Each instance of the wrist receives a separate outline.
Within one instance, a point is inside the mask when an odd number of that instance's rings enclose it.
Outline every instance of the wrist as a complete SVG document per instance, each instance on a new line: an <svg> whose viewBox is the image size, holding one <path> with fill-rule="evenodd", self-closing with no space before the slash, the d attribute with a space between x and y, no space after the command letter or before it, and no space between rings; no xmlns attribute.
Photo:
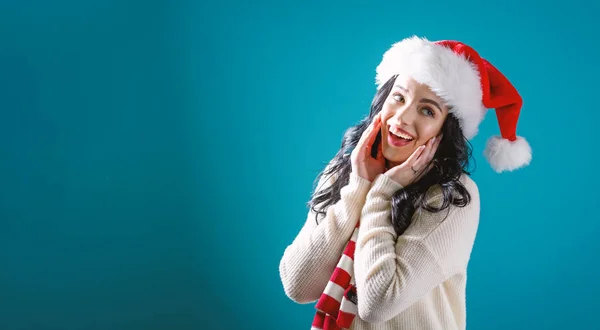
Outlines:
<svg viewBox="0 0 600 330"><path fill-rule="evenodd" d="M376 177L371 187L371 191L378 194L382 195L387 198L391 198L394 193L404 188L405 186L395 180L386 172Z"/></svg>
<svg viewBox="0 0 600 330"><path fill-rule="evenodd" d="M372 180L367 179L361 175L356 172L352 171L351 170L349 177L349 184L355 185L358 186L369 186L372 184Z"/></svg>
<svg viewBox="0 0 600 330"><path fill-rule="evenodd" d="M353 169L350 173L351 177L354 177L354 179L359 180L363 180L368 182L371 183L373 182L375 178L373 177L367 172L359 170L354 171Z"/></svg>

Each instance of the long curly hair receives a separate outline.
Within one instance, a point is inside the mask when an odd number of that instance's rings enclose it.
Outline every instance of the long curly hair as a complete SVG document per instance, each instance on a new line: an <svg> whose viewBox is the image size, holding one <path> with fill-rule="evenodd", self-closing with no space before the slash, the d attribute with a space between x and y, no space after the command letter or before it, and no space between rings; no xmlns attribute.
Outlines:
<svg viewBox="0 0 600 330"><path fill-rule="evenodd" d="M398 191L392 196L391 211L392 224L397 234L401 235L410 225L414 214L417 209L421 208L430 212L439 212L452 205L463 207L470 202L471 196L460 180L463 174L469 174L468 169L472 155L472 148L468 140L464 137L458 120L453 114L449 113L442 127L442 140L430 164L430 170L421 176L419 180ZM340 201L340 190L348 183L351 170L350 154L357 144L362 134L370 124L376 114L380 112L386 99L391 91L396 76L393 76L378 90L372 101L369 115L354 126L347 129L343 137L340 149L325 169L316 178L315 183L325 176L331 176L336 179L332 184L321 190L314 190L310 200L307 205L315 214L315 220L318 224L319 215L324 216L328 207ZM442 202L435 205L426 199L427 193L434 185L438 185L441 189ZM372 149L376 153L381 140L381 133L379 133Z"/></svg>

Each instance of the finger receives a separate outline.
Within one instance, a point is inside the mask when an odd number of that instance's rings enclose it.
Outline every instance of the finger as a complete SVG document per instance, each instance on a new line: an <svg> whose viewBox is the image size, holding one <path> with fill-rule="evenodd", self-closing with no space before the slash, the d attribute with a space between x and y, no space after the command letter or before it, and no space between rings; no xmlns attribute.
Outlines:
<svg viewBox="0 0 600 330"><path fill-rule="evenodd" d="M367 137L367 141L366 142L369 146L373 145L381 128L381 121L379 116L377 116L374 120L373 126L372 130Z"/></svg>
<svg viewBox="0 0 600 330"><path fill-rule="evenodd" d="M377 151L376 159L379 160L383 160L384 158L382 148L382 143L379 143Z"/></svg>
<svg viewBox="0 0 600 330"><path fill-rule="evenodd" d="M434 144L432 148L432 153L431 157L433 158L435 155L439 147L441 142L442 136L440 135L435 138L435 140Z"/></svg>
<svg viewBox="0 0 600 330"><path fill-rule="evenodd" d="M423 160L423 164L418 166L424 167L422 166L426 166L431 169L432 161L434 158L440 144L440 136L437 136L433 142L432 142L429 153Z"/></svg>
<svg viewBox="0 0 600 330"><path fill-rule="evenodd" d="M431 161L435 155L435 151L436 152L439 139L439 137L435 137L433 141L431 141L431 146L430 144L429 149L426 156L424 157L423 158L423 164L421 165L428 165Z"/></svg>
<svg viewBox="0 0 600 330"><path fill-rule="evenodd" d="M439 136L435 138L437 139L436 140L434 144L432 154L432 158L434 157L440 145L441 141L441 137Z"/></svg>
<svg viewBox="0 0 600 330"><path fill-rule="evenodd" d="M410 165L413 166L414 169L418 169L423 165L424 161L423 161L427 156L428 155L430 150L431 150L431 141L433 140L430 140L425 144L420 147L424 149L415 157L413 161Z"/></svg>
<svg viewBox="0 0 600 330"><path fill-rule="evenodd" d="M368 135L371 128L370 127L366 127L368 128L364 131L356 145L355 150L359 150L362 152L365 148L365 136Z"/></svg>
<svg viewBox="0 0 600 330"><path fill-rule="evenodd" d="M425 148L425 145L421 145L423 146L418 147L411 155L403 164L405 164L409 167L414 166L414 165L416 161L422 153Z"/></svg>
<svg viewBox="0 0 600 330"><path fill-rule="evenodd" d="M435 153L436 144L439 138L435 137L433 138L432 138L428 145L428 148L427 148L425 157L420 157L423 158L424 162L429 162L433 157Z"/></svg>
<svg viewBox="0 0 600 330"><path fill-rule="evenodd" d="M381 125L380 116L376 114L376 116L371 123L367 129L363 134L359 142L360 146L365 152L369 150L373 144L380 130Z"/></svg>
<svg viewBox="0 0 600 330"><path fill-rule="evenodd" d="M370 133L373 129L374 126L377 119L377 117L375 117L362 134L357 144L357 147L364 145L366 138Z"/></svg>

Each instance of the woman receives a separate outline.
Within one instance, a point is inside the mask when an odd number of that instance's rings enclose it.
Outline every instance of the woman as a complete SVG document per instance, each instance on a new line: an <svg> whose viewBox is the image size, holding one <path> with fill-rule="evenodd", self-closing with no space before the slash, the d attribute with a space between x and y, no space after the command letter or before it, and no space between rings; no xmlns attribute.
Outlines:
<svg viewBox="0 0 600 330"><path fill-rule="evenodd" d="M466 303L465 299L467 267L478 228L480 207L478 188L467 172L471 152L468 140L475 136L486 109L495 107L502 135L489 140L484 155L497 172L516 169L528 165L531 159L531 149L524 139L516 136L516 124L522 103L519 94L503 75L467 45L454 41L431 42L425 39L414 37L397 42L386 52L377 68L377 91L368 117L346 133L340 150L321 174L309 205L310 209L305 223L297 236L284 252L279 269L285 293L296 303L317 302L312 329L466 329Z"/></svg>

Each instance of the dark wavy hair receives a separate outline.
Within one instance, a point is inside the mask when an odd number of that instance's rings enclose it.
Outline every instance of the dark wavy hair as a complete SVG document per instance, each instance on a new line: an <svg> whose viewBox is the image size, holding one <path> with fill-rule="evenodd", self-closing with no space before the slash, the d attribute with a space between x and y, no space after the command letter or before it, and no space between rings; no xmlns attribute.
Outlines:
<svg viewBox="0 0 600 330"><path fill-rule="evenodd" d="M429 166L430 170L421 176L419 180L396 192L392 197L392 223L397 234L401 235L411 223L414 212L419 208L432 212L439 212L453 205L464 207L470 202L471 196L460 180L463 173L469 174L468 169L472 155L472 149L468 140L464 137L457 118L453 114L449 113L442 127L442 140ZM317 183L322 177L334 175L335 181L329 186L321 190L314 190L308 206L315 214L315 220L318 224L318 215L325 215L327 208L340 200L340 189L348 184L351 167L350 155L365 130L369 125L376 114L380 112L386 99L391 91L396 76L392 76L379 90L372 101L369 115L357 124L346 131L343 137L340 149L325 169L314 179ZM443 199L441 204L434 206L425 198L428 190L435 185L440 185ZM372 149L375 153L381 140L381 133L379 134Z"/></svg>

